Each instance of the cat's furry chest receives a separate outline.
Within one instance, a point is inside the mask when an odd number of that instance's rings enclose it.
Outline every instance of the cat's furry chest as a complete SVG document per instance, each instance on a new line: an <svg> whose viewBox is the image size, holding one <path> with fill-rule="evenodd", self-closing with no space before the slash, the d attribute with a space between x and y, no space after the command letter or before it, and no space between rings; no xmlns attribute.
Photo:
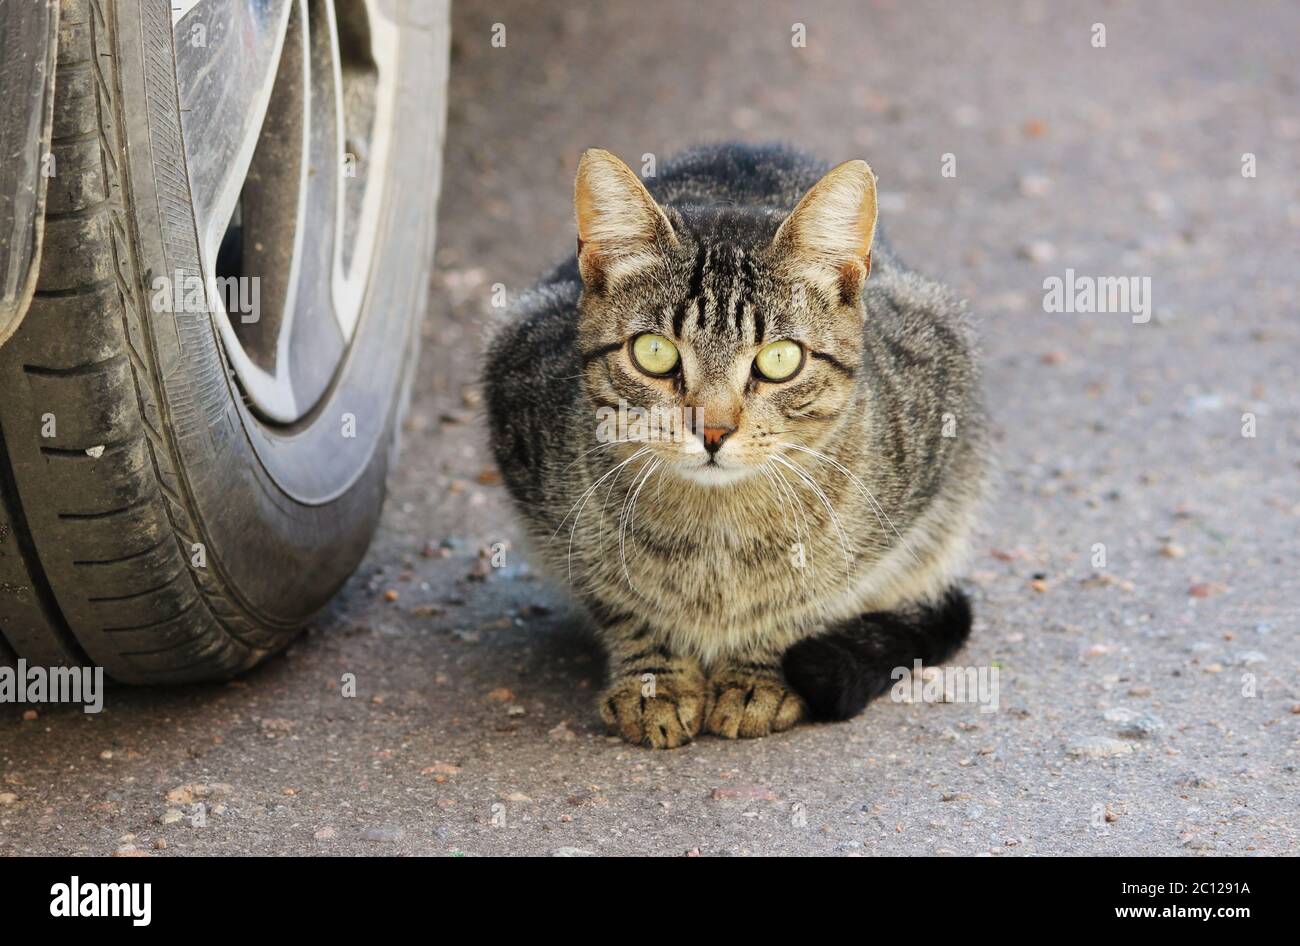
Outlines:
<svg viewBox="0 0 1300 946"><path fill-rule="evenodd" d="M670 636L689 639L696 650L734 650L778 638L818 616L828 616L840 610L840 602L853 600L881 538L855 515L842 489L832 483L819 484L835 517L806 486L801 489L777 479L755 474L734 487L683 488L679 481L649 481L634 502L631 483L610 492L610 501L596 494L574 529L571 555L567 533L560 536L559 548L577 586L607 605L639 614L653 627Z"/></svg>

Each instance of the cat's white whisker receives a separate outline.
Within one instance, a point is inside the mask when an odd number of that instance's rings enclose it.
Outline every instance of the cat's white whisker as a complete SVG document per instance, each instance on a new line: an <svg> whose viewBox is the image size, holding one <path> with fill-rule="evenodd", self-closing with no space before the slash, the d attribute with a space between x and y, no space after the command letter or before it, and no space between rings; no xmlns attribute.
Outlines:
<svg viewBox="0 0 1300 946"><path fill-rule="evenodd" d="M805 535L806 531L810 532L807 522L807 511L800 496L795 491L780 469L774 466L771 470L781 486L795 505L797 514L796 525L796 534L797 540L803 548L808 569L812 575L816 576L816 565Z"/></svg>
<svg viewBox="0 0 1300 946"><path fill-rule="evenodd" d="M597 488L604 479L635 459L650 448L643 447L611 469L607 471L588 487L584 491L562 519L552 534L553 539L573 512L575 508L582 504L589 494Z"/></svg>
<svg viewBox="0 0 1300 946"><path fill-rule="evenodd" d="M882 529L886 526L887 516L882 516L883 510L870 492L861 481L845 468L829 457L804 446L787 442L779 442L778 446L786 447L804 452L830 464L839 472L848 477L866 498Z"/></svg>
<svg viewBox="0 0 1300 946"><path fill-rule="evenodd" d="M768 481L772 487L781 509L782 521L784 524L789 516L784 495L774 475L779 475L770 464L770 458L763 461L758 470ZM803 551L803 557L806 563L807 555L807 549L798 521L790 517L790 521L795 525L795 541ZM800 577L803 584L807 585L807 576L802 573L802 567L800 567Z"/></svg>
<svg viewBox="0 0 1300 946"><path fill-rule="evenodd" d="M604 535L605 529L606 513L609 501L612 496L613 490L621 476L621 472L611 480L606 492L606 496L601 508L600 521L600 529L598 537L598 548L603 550L604 546ZM641 469L637 469L633 482L635 483L636 475L640 475Z"/></svg>
<svg viewBox="0 0 1300 946"><path fill-rule="evenodd" d="M653 469L657 461L655 457L649 457L634 473L630 484L620 504L619 517L619 541L621 550L623 543L623 537L626 520L633 492L641 481L643 476Z"/></svg>
<svg viewBox="0 0 1300 946"><path fill-rule="evenodd" d="M638 470L639 483L634 480L634 485L629 488L629 499L625 501L623 513L620 517L620 534L619 538L620 552L620 562L630 589L639 596L638 592L630 576L630 572L627 566L625 538L629 519L634 515L636 503L641 490L649 479L662 463L662 459L654 458L646 464L646 471L643 476Z"/></svg>
<svg viewBox="0 0 1300 946"><path fill-rule="evenodd" d="M634 443L639 441L629 438L625 438L602 442L597 444L596 446L584 451L576 458L562 468L561 473L566 473L574 465L580 462L590 454L598 450L604 449L616 445L626 443Z"/></svg>
<svg viewBox="0 0 1300 946"><path fill-rule="evenodd" d="M605 473L586 489L552 534L552 540L568 519L570 514L574 515L573 522L571 526L567 555L568 575L572 581L572 555L575 532L583 510L588 499L605 479L612 475L637 458L649 452L650 447L642 447L610 470ZM577 510L575 515L574 508Z"/></svg>
<svg viewBox="0 0 1300 946"><path fill-rule="evenodd" d="M850 575L852 568L852 555L849 548L850 543L837 514L825 493L812 477L785 458L778 454L774 454L773 459L789 468L814 494L822 503L829 515L839 538L845 558L846 572L846 581Z"/></svg>
<svg viewBox="0 0 1300 946"><path fill-rule="evenodd" d="M635 520L636 506L639 496L640 489L647 485L650 479L657 473L665 462L661 459L655 461L655 466L651 469L641 487L637 489L637 494L633 496L632 506L629 514L630 518L630 528L633 539L636 540L636 524ZM663 479L661 478L659 484L661 497Z"/></svg>
<svg viewBox="0 0 1300 946"><path fill-rule="evenodd" d="M882 525L888 524L889 528L899 540L900 545L912 558L915 564L922 566L921 561L895 526L883 507L870 490L855 474L829 456L804 446L791 443L783 443L783 445L811 455L818 459L828 463L849 479L865 496L871 504L878 520L883 519Z"/></svg>

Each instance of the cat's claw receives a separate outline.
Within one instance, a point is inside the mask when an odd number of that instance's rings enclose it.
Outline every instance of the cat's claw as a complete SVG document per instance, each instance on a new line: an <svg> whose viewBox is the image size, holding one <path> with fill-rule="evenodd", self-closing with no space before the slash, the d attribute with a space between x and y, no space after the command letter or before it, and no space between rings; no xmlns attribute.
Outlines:
<svg viewBox="0 0 1300 946"><path fill-rule="evenodd" d="M676 748L691 742L701 729L707 704L707 696L702 675L696 677L674 674L673 678L656 680L652 696L646 695L646 684L640 676L626 676L615 681L601 694L600 707L601 716L610 732L618 735L627 742L652 748Z"/></svg>
<svg viewBox="0 0 1300 946"><path fill-rule="evenodd" d="M803 700L775 676L725 672L710 679L713 697L704 728L708 732L730 739L760 737L791 728L808 714Z"/></svg>

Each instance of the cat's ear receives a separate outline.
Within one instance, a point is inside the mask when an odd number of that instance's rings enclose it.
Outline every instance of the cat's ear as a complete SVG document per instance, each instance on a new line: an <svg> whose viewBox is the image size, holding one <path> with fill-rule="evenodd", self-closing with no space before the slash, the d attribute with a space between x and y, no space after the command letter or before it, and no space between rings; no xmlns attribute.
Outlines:
<svg viewBox="0 0 1300 946"><path fill-rule="evenodd" d="M833 168L807 192L780 227L773 241L773 247L780 255L789 275L819 288L827 295L847 303L856 298L871 270L871 250L877 218L876 180L871 168L863 160L851 160Z"/></svg>
<svg viewBox="0 0 1300 946"><path fill-rule="evenodd" d="M584 283L597 290L659 259L663 251L677 242L669 220L633 171L611 153L598 149L588 149L579 162L575 186L575 212L577 224L579 266Z"/></svg>

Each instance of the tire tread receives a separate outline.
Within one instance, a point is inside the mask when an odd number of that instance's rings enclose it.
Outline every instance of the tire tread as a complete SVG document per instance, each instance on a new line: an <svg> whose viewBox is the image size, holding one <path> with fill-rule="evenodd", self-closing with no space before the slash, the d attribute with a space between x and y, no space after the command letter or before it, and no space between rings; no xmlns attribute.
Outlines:
<svg viewBox="0 0 1300 946"><path fill-rule="evenodd" d="M271 649L266 640L288 639L282 629L261 635L208 570L190 567L188 550L197 542L193 515L181 493L157 393L158 380L145 351L142 298L136 289L118 154L110 19L100 0L63 0L56 76L54 153L57 185L53 186L35 302L18 334L0 354L0 389L22 392L0 405L0 493L18 556L0 554L0 628L17 655L47 663L95 663L125 682L170 682L228 676L255 663ZM54 414L56 436L41 438L42 416ZM5 598L5 567L19 579Z"/></svg>

